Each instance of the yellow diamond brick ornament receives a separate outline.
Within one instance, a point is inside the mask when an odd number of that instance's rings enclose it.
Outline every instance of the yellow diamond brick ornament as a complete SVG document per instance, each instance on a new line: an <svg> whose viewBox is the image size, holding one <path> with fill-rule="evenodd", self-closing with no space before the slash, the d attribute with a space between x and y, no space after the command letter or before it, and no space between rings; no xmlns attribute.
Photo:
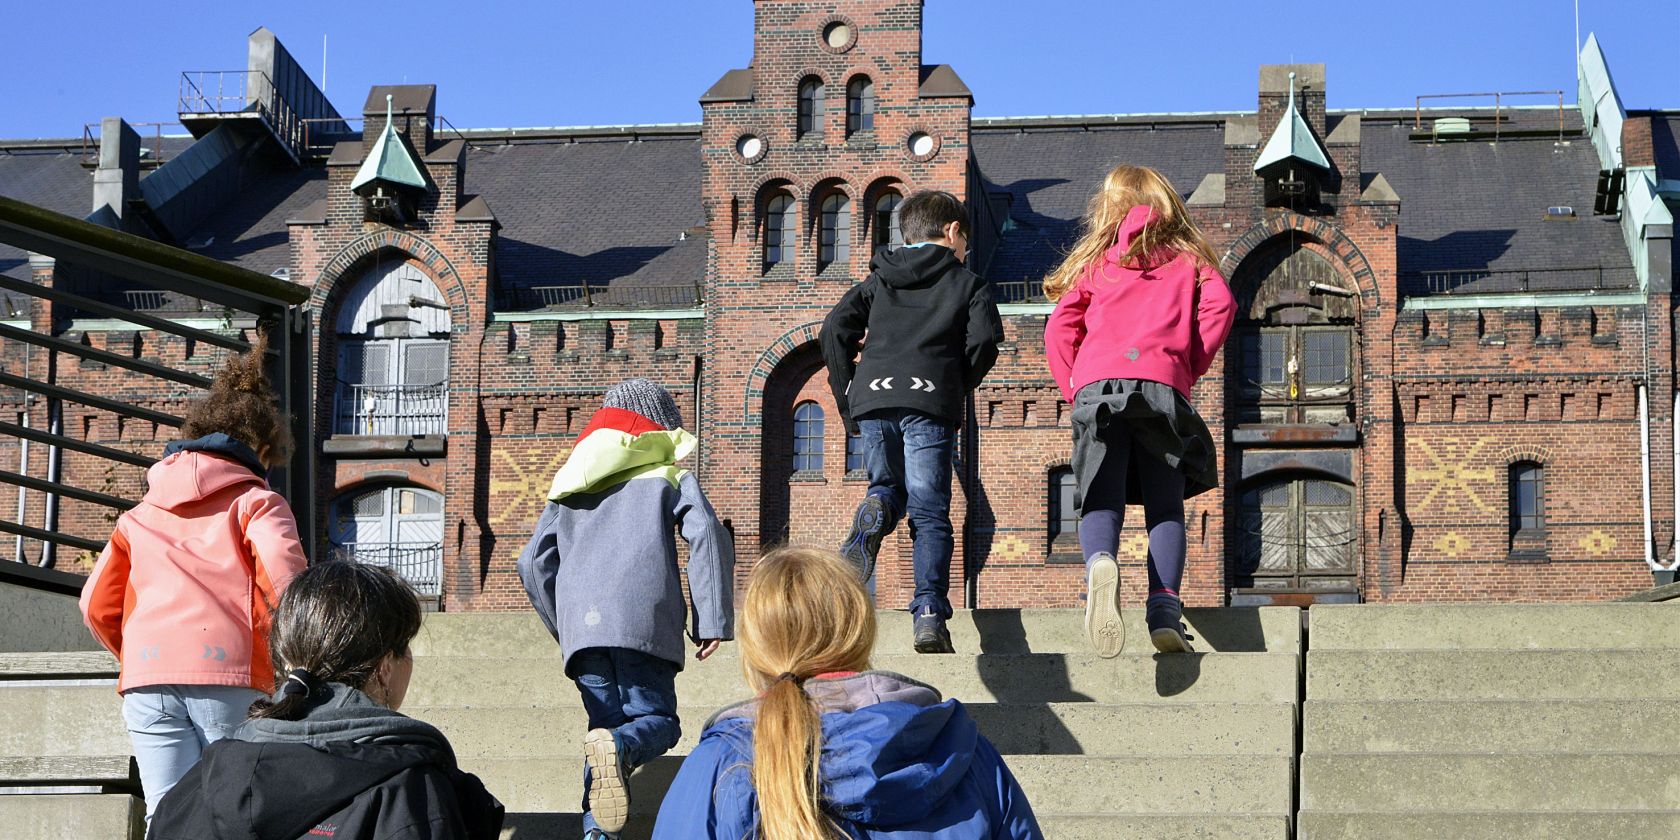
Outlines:
<svg viewBox="0 0 1680 840"><path fill-rule="evenodd" d="M1019 537L1011 535L993 543L992 553L995 559L1005 561L1019 561L1024 559L1031 550L1030 546Z"/></svg>
<svg viewBox="0 0 1680 840"><path fill-rule="evenodd" d="M1433 544L1434 548L1443 555L1450 558L1457 558L1470 548L1470 543L1467 538L1455 531L1449 531L1437 539Z"/></svg>
<svg viewBox="0 0 1680 840"><path fill-rule="evenodd" d="M1596 557L1605 556L1615 549L1618 544L1617 539L1601 530L1596 529L1578 541L1578 545L1589 554Z"/></svg>
<svg viewBox="0 0 1680 840"><path fill-rule="evenodd" d="M1148 539L1147 534L1140 532L1132 535L1123 540L1120 546L1120 554L1124 557L1135 560L1146 560L1148 549Z"/></svg>

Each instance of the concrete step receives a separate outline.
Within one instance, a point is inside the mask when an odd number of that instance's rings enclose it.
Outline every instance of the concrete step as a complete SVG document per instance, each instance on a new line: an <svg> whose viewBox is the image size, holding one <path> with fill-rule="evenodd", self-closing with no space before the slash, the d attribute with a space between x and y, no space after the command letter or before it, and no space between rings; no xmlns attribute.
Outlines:
<svg viewBox="0 0 1680 840"><path fill-rule="evenodd" d="M1058 703L1054 704L977 704L965 706L997 749L1005 755L1030 754L1118 756L1155 755L1292 755L1295 743L1295 712L1289 704L1196 703L1192 704L1126 704ZM578 750L588 725L580 706L546 708L442 707L404 707L404 712L439 727L448 737L461 758L548 758L569 756ZM683 736L675 751L683 754L694 748L708 714L678 709L683 718ZM0 730L0 750L11 736Z"/></svg>
<svg viewBox="0 0 1680 840"><path fill-rule="evenodd" d="M1340 650L1612 649L1680 649L1680 611L1662 603L1605 603L1550 605L1531 604L1505 605L1315 605L1309 610L1310 646L1316 652Z"/></svg>
<svg viewBox="0 0 1680 840"><path fill-rule="evenodd" d="M1644 699L1665 700L1680 694L1680 668L1673 667L1674 653L1657 650L1617 650L1319 651L1315 649L1306 657L1307 699L1365 701L1390 700L1552 700L1585 699L1622 700Z"/></svg>
<svg viewBox="0 0 1680 840"><path fill-rule="evenodd" d="M1578 840L1582 838L1680 838L1680 811L1658 811L1582 812L1561 814L1465 812L1420 814L1407 812L1338 812L1302 811L1298 820L1300 840L1414 840L1428 837L1451 838L1455 840Z"/></svg>
<svg viewBox="0 0 1680 840"><path fill-rule="evenodd" d="M0 757L0 790L28 787L46 787L57 788L76 787L99 788L97 792L108 793L122 791L139 793L139 777L132 758L125 749L121 754L62 756L16 756Z"/></svg>
<svg viewBox="0 0 1680 840"><path fill-rule="evenodd" d="M0 653L0 680L7 681L34 679L116 678L118 671L118 663L115 657L104 651L90 652L22 652Z"/></svg>
<svg viewBox="0 0 1680 840"><path fill-rule="evenodd" d="M1667 704L1647 700L1625 701L1568 700L1537 703L1518 701L1313 701L1305 703L1302 718L1303 750L1307 753L1439 753L1665 752L1673 750L1667 734L1673 725L1674 710Z"/></svg>
<svg viewBox="0 0 1680 840"><path fill-rule="evenodd" d="M131 745L121 713L121 699L113 685L52 685L9 686L0 682L0 756L20 757L35 756L116 755L130 753Z"/></svg>
<svg viewBox="0 0 1680 840"><path fill-rule="evenodd" d="M1073 702L1120 703L1154 701L1294 702L1298 689L1298 657L1292 654L1233 653L1180 655L1126 656L1104 661L1091 654L953 655L892 655L875 657L874 668L907 674L967 703L995 702L1016 703ZM425 657L417 659L407 701L417 706L461 705L485 706L526 704L547 707L573 703L577 690L554 659L487 659L458 657ZM692 663L677 677L677 696L692 707L718 707L752 696L734 661Z"/></svg>
<svg viewBox="0 0 1680 840"><path fill-rule="evenodd" d="M85 793L81 794L0 794L0 823L8 840L65 840L72 838L95 840L141 840L144 834L144 802L139 797L126 794Z"/></svg>
<svg viewBox="0 0 1680 840"><path fill-rule="evenodd" d="M1085 653L1090 649L1083 630L1083 611L1078 609L958 610L948 624L958 654ZM560 657L558 646L532 611L508 613L438 613L429 615L412 648L417 655L511 658ZM1185 618L1198 650L1222 652L1299 652L1301 612L1296 608L1213 608L1185 610ZM882 610L878 612L878 655L911 654L911 617L903 610ZM1153 654L1141 607L1123 610L1127 625L1126 652ZM725 644L718 655L727 657L735 655L735 645Z"/></svg>
<svg viewBox="0 0 1680 840"><path fill-rule="evenodd" d="M1218 815L1182 814L1116 815L1037 815L1045 836L1057 840L1233 840L1287 840L1289 836L1289 817L1272 814ZM574 813L509 813L500 840L525 840L529 838L569 838L581 835L581 814ZM651 835L655 822L654 817L638 815L631 818L621 836L627 840L641 840Z"/></svg>
<svg viewBox="0 0 1680 840"><path fill-rule="evenodd" d="M1006 759L1038 815L1073 814L1262 814L1287 816L1290 812L1293 761L1288 757L1256 756L1150 757L1112 758L1066 756L1011 756ZM515 760L480 759L461 761L462 768L478 775L511 812L562 813L575 809L581 796L582 759ZM633 814L654 815L681 762L679 757L666 756L637 772L631 782Z"/></svg>
<svg viewBox="0 0 1680 840"><path fill-rule="evenodd" d="M1301 758L1301 810L1332 811L1494 812L1659 811L1680 809L1680 756L1661 754L1577 754L1523 755L1407 754L1320 755L1308 753Z"/></svg>

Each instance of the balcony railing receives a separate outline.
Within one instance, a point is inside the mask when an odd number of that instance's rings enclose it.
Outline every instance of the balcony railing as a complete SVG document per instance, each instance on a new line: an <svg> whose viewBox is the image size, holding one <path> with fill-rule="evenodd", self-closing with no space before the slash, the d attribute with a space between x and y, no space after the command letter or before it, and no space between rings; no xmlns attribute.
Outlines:
<svg viewBox="0 0 1680 840"><path fill-rule="evenodd" d="M300 117L283 97L267 74L259 70L231 70L227 71L186 71L181 74L178 98L178 111L184 120L193 116L220 116L234 114L256 114L264 121L275 136L295 158L301 153L304 140L304 126Z"/></svg>
<svg viewBox="0 0 1680 840"><path fill-rule="evenodd" d="M335 434L376 436L383 435L415 436L444 434L447 414L447 384L393 386L356 384L339 381L336 402Z"/></svg>
<svg viewBox="0 0 1680 840"><path fill-rule="evenodd" d="M1520 270L1496 270L1476 269L1427 271L1402 274L1403 284L1415 293L1446 294L1522 293L1531 292L1606 290L1630 290L1638 287L1637 276L1631 266L1612 267L1593 266L1577 268L1555 268Z"/></svg>
<svg viewBox="0 0 1680 840"><path fill-rule="evenodd" d="M333 544L333 559L363 563L391 569L413 585L421 596L437 597L440 593L441 563L442 548L440 543L353 543Z"/></svg>
<svg viewBox="0 0 1680 840"><path fill-rule="evenodd" d="M1001 281L993 283L995 302L1000 303L1040 303L1047 302L1043 289L1043 279L1029 279L1014 281Z"/></svg>
<svg viewBox="0 0 1680 840"><path fill-rule="evenodd" d="M585 282L571 285L506 288L501 291L500 307L507 310L562 309L585 307L641 308L663 309L699 307L704 303L703 287L697 284L658 285L644 284L593 284Z"/></svg>

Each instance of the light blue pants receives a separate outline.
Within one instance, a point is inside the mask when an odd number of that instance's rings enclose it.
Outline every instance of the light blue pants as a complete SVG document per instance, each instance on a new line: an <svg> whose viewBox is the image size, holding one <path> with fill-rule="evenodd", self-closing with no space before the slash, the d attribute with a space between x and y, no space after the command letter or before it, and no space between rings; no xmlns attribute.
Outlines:
<svg viewBox="0 0 1680 840"><path fill-rule="evenodd" d="M123 693L123 716L130 735L145 797L148 823L161 800L199 759L205 746L231 734L246 717L251 704L265 695L251 688L201 685L156 685L131 689Z"/></svg>

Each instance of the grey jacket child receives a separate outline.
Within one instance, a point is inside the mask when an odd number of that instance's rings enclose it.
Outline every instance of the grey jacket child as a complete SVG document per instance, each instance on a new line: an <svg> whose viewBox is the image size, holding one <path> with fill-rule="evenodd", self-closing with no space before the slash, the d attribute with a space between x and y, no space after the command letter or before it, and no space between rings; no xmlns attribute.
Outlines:
<svg viewBox="0 0 1680 840"><path fill-rule="evenodd" d="M681 429L669 430L632 411L608 407L598 411L557 474L533 536L517 563L521 578L535 609L562 647L569 677L571 658L580 650L596 647L630 648L683 666L685 656L683 634L686 623L691 639L733 639L733 544L691 472L674 466L697 446L696 438ZM689 544L688 577L693 606L686 617L675 542L678 530Z"/></svg>

